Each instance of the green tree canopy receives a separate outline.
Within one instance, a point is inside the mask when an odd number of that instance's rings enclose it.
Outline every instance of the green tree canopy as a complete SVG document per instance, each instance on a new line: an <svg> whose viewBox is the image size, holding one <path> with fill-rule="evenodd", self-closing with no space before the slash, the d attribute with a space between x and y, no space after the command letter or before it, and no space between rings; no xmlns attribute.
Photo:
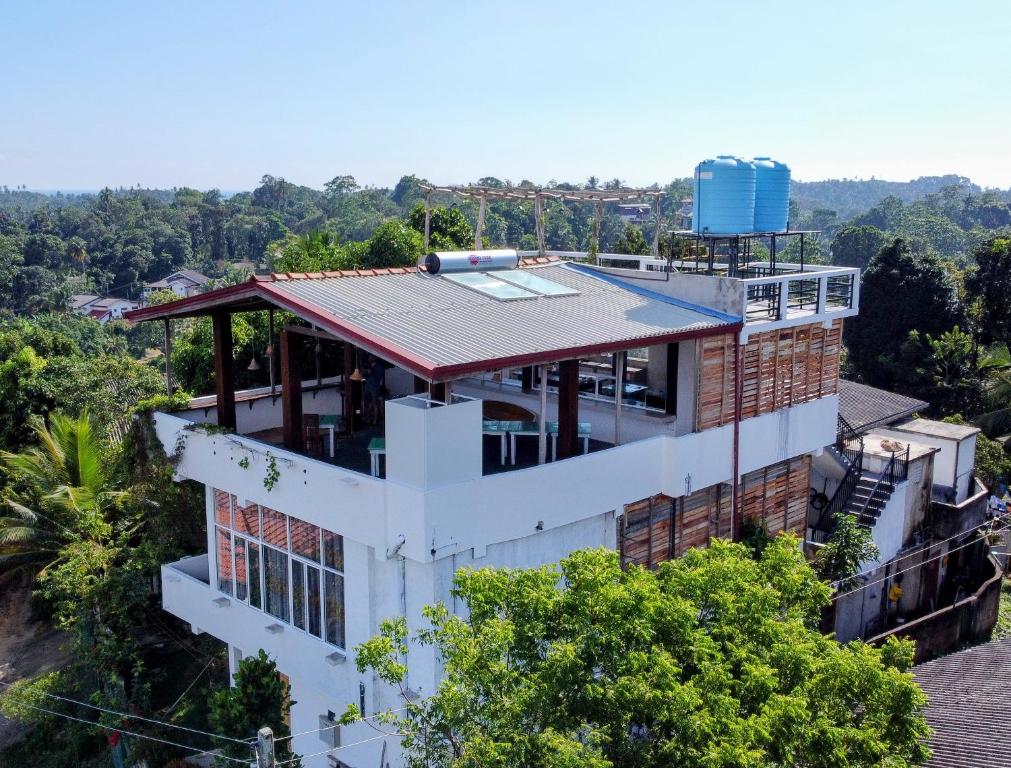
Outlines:
<svg viewBox="0 0 1011 768"><path fill-rule="evenodd" d="M925 758L924 696L905 670L912 662L912 644L894 641L879 649L857 642L844 647L814 628L830 591L804 560L795 537L783 536L770 542L756 561L744 545L719 541L651 571L640 568L622 569L613 550L576 551L556 566L529 570L485 569L458 572L453 594L470 616L451 615L442 604L425 610L431 625L410 638L403 619L383 622L380 634L357 648L357 665L404 692L405 715L388 714L388 721L404 734L409 766L441 768L527 767L706 768L805 766L812 768L912 766ZM445 668L438 689L417 700L405 687L403 659L412 643L433 649ZM344 716L347 723L356 717L353 706Z"/></svg>
<svg viewBox="0 0 1011 768"><path fill-rule="evenodd" d="M474 238L474 231L463 212L457 207L440 207L431 208L429 229L431 250L466 250L473 248ZM425 207L423 203L418 203L412 209L408 217L408 222L412 228L423 235L424 231Z"/></svg>
<svg viewBox="0 0 1011 768"><path fill-rule="evenodd" d="M839 230L832 242L831 249L832 263L836 265L864 269L870 261L888 242L888 235L870 224L860 226L846 226Z"/></svg>
<svg viewBox="0 0 1011 768"><path fill-rule="evenodd" d="M214 692L210 705L210 722L217 733L237 739L249 739L265 726L272 729L275 740L275 758L279 761L295 760L294 768L300 764L291 749L290 729L287 723L291 705L289 685L279 676L275 662L261 649L258 655L241 660L234 676L234 686ZM222 741L222 753L228 757L247 760L251 754L249 747L229 741ZM219 761L223 766L235 763Z"/></svg>
<svg viewBox="0 0 1011 768"><path fill-rule="evenodd" d="M899 379L896 364L899 350L912 330L938 337L960 322L961 312L952 277L936 257L923 253L914 253L906 241L898 239L879 252L871 261L862 278L859 315L846 321L845 337L850 353L849 360L860 376L873 386L893 388Z"/></svg>
<svg viewBox="0 0 1011 768"><path fill-rule="evenodd" d="M999 341L1006 342L1011 339L1011 235L994 236L977 248L973 256L977 268L967 276L966 287L970 293L979 298L979 333L982 341L987 344Z"/></svg>

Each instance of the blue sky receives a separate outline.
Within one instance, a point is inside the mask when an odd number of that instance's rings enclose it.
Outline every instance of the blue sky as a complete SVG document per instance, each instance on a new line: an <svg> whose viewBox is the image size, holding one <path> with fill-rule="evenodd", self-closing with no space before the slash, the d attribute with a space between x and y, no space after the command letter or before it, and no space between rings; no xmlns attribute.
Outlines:
<svg viewBox="0 0 1011 768"><path fill-rule="evenodd" d="M904 180L923 174L962 173L987 186L1011 187L1011 66L1006 55L1011 33L1011 8L1006 1L736 2L729 0L611 3L519 0L458 2L153 2L60 2L0 0L0 48L3 58L0 98L0 184L69 189L124 185L251 189L265 172L317 187L336 174L351 173L364 183L391 185L405 172L443 183L462 183L487 175L513 179L582 181L591 174L641 184L689 175L696 161L716 154L769 155L790 163L797 179L871 177Z"/></svg>

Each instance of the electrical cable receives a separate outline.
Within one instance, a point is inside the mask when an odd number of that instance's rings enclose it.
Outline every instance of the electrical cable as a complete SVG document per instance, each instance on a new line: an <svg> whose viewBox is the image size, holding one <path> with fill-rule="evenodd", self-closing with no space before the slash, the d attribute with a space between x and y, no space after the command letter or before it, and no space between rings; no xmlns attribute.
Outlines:
<svg viewBox="0 0 1011 768"><path fill-rule="evenodd" d="M112 710L47 692L41 692L41 695L57 700L84 707L120 717L126 720L136 720L198 734L211 738L229 741L247 746L256 741L256 739L248 740L242 740L231 737L215 734L200 730L136 715L132 715ZM14 685L0 680L0 684L10 688Z"/></svg>
<svg viewBox="0 0 1011 768"><path fill-rule="evenodd" d="M998 522L1002 523L1011 521L1011 513L1006 513L1003 515L995 516L982 525L976 526L962 531L947 538L924 545L914 550L895 555L897 559L903 559L914 556L920 552L929 550L948 542L992 527L992 522ZM853 575L847 579L841 579L831 583L834 588L838 588L845 581L849 581L855 578L873 573L879 568L872 568Z"/></svg>
<svg viewBox="0 0 1011 768"><path fill-rule="evenodd" d="M292 764L299 760L306 760L311 758L329 754L333 752L345 749L381 739L405 735L401 733L390 733L376 736L346 745L342 745L319 752L301 756L282 761L276 762L278 767Z"/></svg>
<svg viewBox="0 0 1011 768"><path fill-rule="evenodd" d="M148 740L192 751L196 753L204 753L208 751L203 748L180 744L148 735L132 732L116 726L110 726L80 718L22 702L20 705L30 709L81 723L106 730L113 731L136 738ZM224 755L216 755L222 759L248 766L250 761L231 757ZM252 746L244 742L240 742L247 746Z"/></svg>
<svg viewBox="0 0 1011 768"><path fill-rule="evenodd" d="M321 733L343 725L340 723L335 723L324 728L314 729L275 739L275 743L295 738L301 736L317 733ZM384 711L368 717L362 717L347 725L353 725L357 723L369 721L377 718L385 714L392 714L409 708L406 706L395 709Z"/></svg>
<svg viewBox="0 0 1011 768"><path fill-rule="evenodd" d="M952 553L973 545L977 543L976 540L967 542L907 568L899 570L876 580L839 594L833 596L830 601L834 602L842 598L862 591L876 584L878 584L893 578L898 575L921 567L927 563L946 557ZM1011 529L1011 526L997 530L991 529L989 533L1003 533Z"/></svg>

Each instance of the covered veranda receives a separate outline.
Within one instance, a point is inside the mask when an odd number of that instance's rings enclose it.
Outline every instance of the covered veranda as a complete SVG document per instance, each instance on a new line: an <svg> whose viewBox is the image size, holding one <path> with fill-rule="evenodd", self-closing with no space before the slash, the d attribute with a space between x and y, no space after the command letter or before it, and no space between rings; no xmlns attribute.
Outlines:
<svg viewBox="0 0 1011 768"><path fill-rule="evenodd" d="M382 400L421 396L434 406L452 404L457 391L483 400L484 474L565 459L622 443L622 425L627 407L626 354L645 344L675 348L680 341L739 329L739 319L624 289L542 258L528 265L579 291L580 296L541 297L535 301L502 303L484 299L441 278L410 269L266 276L175 302L134 311L132 320L164 323L166 359L171 360L173 323L190 317L209 317L213 326L215 394L191 402L193 421L212 421L222 428L362 473L381 474L385 464L383 403L369 415L366 390L372 364L384 368ZM235 314L266 311L270 318L270 344L267 349L271 386L237 392L232 321ZM611 385L613 429L589 429L580 414L581 383L586 377L585 359L609 359L615 383ZM518 370L525 399L523 407L491 392L473 392L475 380ZM335 345L337 370L312 369L323 345ZM590 305L601 327L585 323ZM628 327L612 328L607 314ZM472 328L491 326L480 339ZM172 391L171 364L165 374ZM598 396L596 425L601 418ZM628 306L614 305L617 297Z"/></svg>

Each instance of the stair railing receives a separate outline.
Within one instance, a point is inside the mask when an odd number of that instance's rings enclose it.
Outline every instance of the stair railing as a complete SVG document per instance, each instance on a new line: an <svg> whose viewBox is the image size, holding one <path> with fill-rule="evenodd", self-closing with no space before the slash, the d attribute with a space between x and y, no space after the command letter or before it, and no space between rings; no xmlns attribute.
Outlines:
<svg viewBox="0 0 1011 768"><path fill-rule="evenodd" d="M861 518L865 516L870 505L874 499L882 483L887 482L894 485L898 476L900 462L898 462L899 452L893 452L888 463L877 479L869 494L857 514ZM909 451L908 446L904 454L906 463L908 465L908 459Z"/></svg>
<svg viewBox="0 0 1011 768"><path fill-rule="evenodd" d="M864 453L864 444L863 437L855 431L849 423L840 414L837 418L837 430L836 445L837 449L847 462L846 474L820 516L816 528L820 530L828 530L835 515L843 511L852 494L856 488L862 474ZM856 442L858 447L854 450L847 447L848 443Z"/></svg>

